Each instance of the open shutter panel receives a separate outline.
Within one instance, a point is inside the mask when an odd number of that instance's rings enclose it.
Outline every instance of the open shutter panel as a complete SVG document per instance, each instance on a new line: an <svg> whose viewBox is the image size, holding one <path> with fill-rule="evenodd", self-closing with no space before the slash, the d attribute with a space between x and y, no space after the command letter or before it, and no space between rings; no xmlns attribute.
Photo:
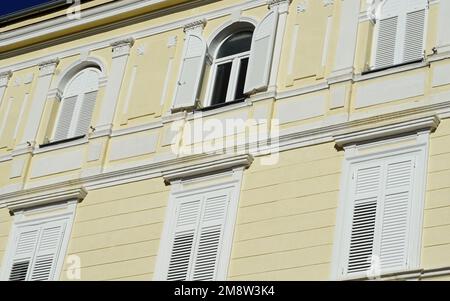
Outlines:
<svg viewBox="0 0 450 301"><path fill-rule="evenodd" d="M414 163L413 159L404 158L406 159L387 164L387 173L385 187L385 193L383 205L381 241L380 254L381 269L394 269L406 266L407 252L407 237L409 221L409 212L411 205L412 190L414 170Z"/></svg>
<svg viewBox="0 0 450 301"><path fill-rule="evenodd" d="M57 263L58 254L61 246L64 234L65 228L65 222L57 222L46 224L42 229L38 247L36 251L35 260L32 268L31 275L31 280L36 281L44 281L52 279L53 274Z"/></svg>
<svg viewBox="0 0 450 301"><path fill-rule="evenodd" d="M63 99L61 105L62 106L59 117L55 135L54 138L55 141L62 140L68 138L69 132L71 125L78 96L77 95L69 97Z"/></svg>
<svg viewBox="0 0 450 301"><path fill-rule="evenodd" d="M271 67L278 20L278 12L276 9L270 11L262 20L255 29L253 36L249 62L244 90L244 94L251 94L255 92L267 90L270 74Z"/></svg>
<svg viewBox="0 0 450 301"><path fill-rule="evenodd" d="M77 126L75 132L75 136L80 136L85 135L88 133L91 122L93 111L94 111L97 94L97 91L93 91L85 94L81 105L81 109L78 122L76 126Z"/></svg>
<svg viewBox="0 0 450 301"><path fill-rule="evenodd" d="M398 20L398 16L394 16L386 19L379 20L379 24L376 54L375 67L376 69L381 68L392 66L395 62L395 58L397 39Z"/></svg>
<svg viewBox="0 0 450 301"><path fill-rule="evenodd" d="M190 108L195 106L204 69L207 47L206 43L201 36L194 34L188 34L186 38L183 61L177 85L173 107L172 109Z"/></svg>
<svg viewBox="0 0 450 301"><path fill-rule="evenodd" d="M197 224L199 219L201 208L201 199L195 199L191 200L181 201L177 209L177 215L170 259L167 276L167 280L173 280L177 281L188 280L188 274L190 269Z"/></svg>
<svg viewBox="0 0 450 301"><path fill-rule="evenodd" d="M406 62L422 59L424 55L424 47L425 25L425 9L421 10L407 13L406 18L405 40L404 45L404 50L403 61Z"/></svg>
<svg viewBox="0 0 450 301"><path fill-rule="evenodd" d="M217 191L206 196L204 206L200 227L197 250L196 248L193 280L215 280L215 277L218 265L218 259L223 232L224 225L229 201L229 196L227 191Z"/></svg>
<svg viewBox="0 0 450 301"><path fill-rule="evenodd" d="M348 274L367 271L370 267L374 249L376 218L377 208L382 172L382 165L375 165L367 167L361 167L355 171L355 178L353 204L353 210L351 232L349 256L347 269Z"/></svg>
<svg viewBox="0 0 450 301"><path fill-rule="evenodd" d="M30 270L30 266L32 262L33 255L35 251L38 240L39 233L39 229L33 229L27 228L23 229L19 232L14 254L13 256L13 260L9 278L10 281L22 281L27 280L28 275Z"/></svg>

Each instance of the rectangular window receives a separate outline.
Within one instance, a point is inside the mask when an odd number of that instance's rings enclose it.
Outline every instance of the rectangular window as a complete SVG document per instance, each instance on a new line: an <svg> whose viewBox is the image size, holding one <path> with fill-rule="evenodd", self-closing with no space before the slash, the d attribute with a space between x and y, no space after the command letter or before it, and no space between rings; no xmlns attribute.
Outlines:
<svg viewBox="0 0 450 301"><path fill-rule="evenodd" d="M171 280L175 281L186 280L225 280L229 261L240 186L240 182L235 181L226 183L217 184L200 188L189 189L173 192L169 205L165 228L158 257L158 262L155 275L157 280Z"/></svg>
<svg viewBox="0 0 450 301"><path fill-rule="evenodd" d="M18 281L35 281L58 280L59 276L59 270L62 264L66 249L72 221L73 213L58 216L44 217L21 221L16 222L13 226L12 234L6 255L7 259L2 275L3 280Z"/></svg>
<svg viewBox="0 0 450 301"><path fill-rule="evenodd" d="M344 190L342 196L343 216L340 220L342 233L338 244L339 252L338 277L347 278L362 278L371 277L393 272L400 272L417 267L420 247L421 217L423 209L425 178L425 146L417 146L410 149L401 149L347 158Z"/></svg>

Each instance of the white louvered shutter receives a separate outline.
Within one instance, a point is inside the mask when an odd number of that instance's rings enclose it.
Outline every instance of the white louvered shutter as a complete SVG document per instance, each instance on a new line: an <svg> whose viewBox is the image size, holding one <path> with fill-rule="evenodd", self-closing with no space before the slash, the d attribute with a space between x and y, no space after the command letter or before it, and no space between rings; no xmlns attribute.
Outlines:
<svg viewBox="0 0 450 301"><path fill-rule="evenodd" d="M408 234L412 194L412 186L414 182L414 162L413 158L405 158L402 160L398 160L387 164L386 179L383 199L382 222L381 235L380 260L382 270L398 269L406 266L408 246Z"/></svg>
<svg viewBox="0 0 450 301"><path fill-rule="evenodd" d="M28 227L20 230L17 236L11 267L10 273L8 279L11 281L23 281L28 279L28 275L30 274L31 266L38 240L39 233L39 229Z"/></svg>
<svg viewBox="0 0 450 301"><path fill-rule="evenodd" d="M78 97L78 95L73 96L69 97L63 99L61 105L58 121L54 138L55 141L62 140L68 138L71 125Z"/></svg>
<svg viewBox="0 0 450 301"><path fill-rule="evenodd" d="M198 237L198 244L196 249L193 275L192 280L215 280L218 265L220 248L223 234L229 199L230 199L226 190L215 192L205 196L203 213L200 223Z"/></svg>
<svg viewBox="0 0 450 301"><path fill-rule="evenodd" d="M82 102L79 116L74 136L79 136L86 135L88 132L91 124L92 116L95 106L97 94L97 91L93 91L85 94L84 95Z"/></svg>
<svg viewBox="0 0 450 301"><path fill-rule="evenodd" d="M251 94L259 91L263 91L267 89L270 76L270 72L272 64L273 54L277 28L278 18L278 10L274 9L269 12L256 27L253 36L251 49L248 68L246 76L244 91L245 94Z"/></svg>
<svg viewBox="0 0 450 301"><path fill-rule="evenodd" d="M171 254L169 264L167 276L167 280L181 281L182 280L188 280L193 253L196 231L201 211L202 198L195 198L188 200L184 200L179 203L176 210L176 218L174 234L173 233L172 247L170 253Z"/></svg>
<svg viewBox="0 0 450 301"><path fill-rule="evenodd" d="M223 189L212 192L204 193L178 200L178 204L176 210L176 219L172 236L167 275L166 279L174 281L193 280L203 281L216 279L225 224L230 197L229 189Z"/></svg>
<svg viewBox="0 0 450 301"><path fill-rule="evenodd" d="M350 243L347 268L348 274L366 271L370 268L373 253L374 249L376 220L378 202L382 175L382 165L376 164L371 166L361 167L355 171L355 183L353 186L354 191L353 208Z"/></svg>
<svg viewBox="0 0 450 301"><path fill-rule="evenodd" d="M405 62L418 60L424 57L424 48L425 26L425 16L426 12L425 8L420 10L407 13L406 18L406 26L405 35L404 50L403 61Z"/></svg>
<svg viewBox="0 0 450 301"><path fill-rule="evenodd" d="M31 281L44 281L52 279L57 262L59 252L63 239L65 228L65 222L46 223L41 229L39 243L36 251L34 263L31 272Z"/></svg>
<svg viewBox="0 0 450 301"><path fill-rule="evenodd" d="M409 251L408 236L412 206L415 164L415 156L400 156L398 157L360 165L355 168L352 201L353 205L352 212L349 247L347 265L343 272L350 275L363 273L374 268L384 272L393 272L407 267L407 263Z"/></svg>
<svg viewBox="0 0 450 301"><path fill-rule="evenodd" d="M423 58L424 54L425 28L426 17L428 4L427 0L387 0L382 5L379 18L377 21L377 30L374 66L376 69L419 60Z"/></svg>
<svg viewBox="0 0 450 301"><path fill-rule="evenodd" d="M176 88L174 101L172 109L191 108L195 106L199 92L199 90L205 65L207 45L204 39L199 35L191 33L187 35L185 44L183 60L179 77Z"/></svg>
<svg viewBox="0 0 450 301"><path fill-rule="evenodd" d="M379 20L377 47L376 50L376 55L375 68L381 68L386 67L394 65L395 61L396 49L397 36L398 22L398 15L390 18Z"/></svg>

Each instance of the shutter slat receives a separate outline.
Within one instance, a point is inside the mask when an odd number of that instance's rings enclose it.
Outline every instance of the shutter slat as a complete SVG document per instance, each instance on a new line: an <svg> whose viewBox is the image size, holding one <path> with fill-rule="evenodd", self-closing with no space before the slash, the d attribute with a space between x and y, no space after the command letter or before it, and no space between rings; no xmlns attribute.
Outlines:
<svg viewBox="0 0 450 301"><path fill-rule="evenodd" d="M75 133L75 137L78 136L86 135L88 133L91 123L96 101L97 95L97 91L93 91L85 94L81 105L80 115L79 116Z"/></svg>
<svg viewBox="0 0 450 301"><path fill-rule="evenodd" d="M382 68L394 65L395 61L396 46L397 38L398 16L393 17L379 20L378 35L376 51L375 68Z"/></svg>
<svg viewBox="0 0 450 301"><path fill-rule="evenodd" d="M406 62L422 59L424 54L423 49L425 29L425 9L408 13L407 12L406 23L406 27L404 49L403 61Z"/></svg>
<svg viewBox="0 0 450 301"><path fill-rule="evenodd" d="M54 139L55 141L62 140L68 138L69 132L71 126L75 108L78 96L73 96L65 98L61 101L61 110L59 116L58 122Z"/></svg>

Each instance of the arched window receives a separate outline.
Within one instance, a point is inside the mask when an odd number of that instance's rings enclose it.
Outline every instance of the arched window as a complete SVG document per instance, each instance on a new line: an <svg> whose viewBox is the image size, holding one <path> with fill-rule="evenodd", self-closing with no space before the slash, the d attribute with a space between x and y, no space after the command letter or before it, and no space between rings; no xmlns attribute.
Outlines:
<svg viewBox="0 0 450 301"><path fill-rule="evenodd" d="M56 125L54 132L53 141L58 141L86 135L89 129L99 87L99 80L100 72L98 68L90 67L79 72L69 81L64 90Z"/></svg>
<svg viewBox="0 0 450 301"><path fill-rule="evenodd" d="M428 0L384 0L379 6L376 13L374 56L372 60L372 68L378 69L400 64L421 60L424 56L425 29L427 13Z"/></svg>
<svg viewBox="0 0 450 301"><path fill-rule="evenodd" d="M224 39L216 51L213 61L208 105L213 105L238 100L244 100L244 88L248 65L252 41L253 31L246 30L232 33Z"/></svg>

